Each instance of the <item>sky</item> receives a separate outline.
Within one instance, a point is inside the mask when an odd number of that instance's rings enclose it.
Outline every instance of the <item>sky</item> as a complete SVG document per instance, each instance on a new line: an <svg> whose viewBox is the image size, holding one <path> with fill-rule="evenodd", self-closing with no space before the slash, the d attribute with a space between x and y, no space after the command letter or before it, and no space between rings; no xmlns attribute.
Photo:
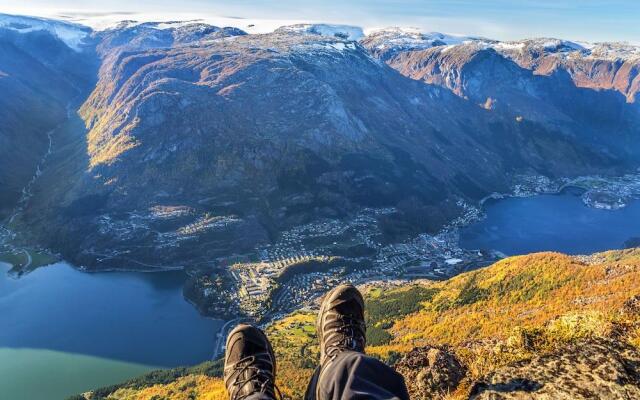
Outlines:
<svg viewBox="0 0 640 400"><path fill-rule="evenodd" d="M624 41L640 45L640 0L486 0L314 0L283 0L277 1L255 0L91 0L0 0L0 12L51 17L64 17L99 29L117 20L130 19L138 20L203 19L209 22L235 26L252 31L268 31L285 24L300 22L320 22L356 25L368 30L392 26L415 27L427 32L433 31L463 35L473 35L502 40L514 40L532 37L552 37L578 41Z"/></svg>

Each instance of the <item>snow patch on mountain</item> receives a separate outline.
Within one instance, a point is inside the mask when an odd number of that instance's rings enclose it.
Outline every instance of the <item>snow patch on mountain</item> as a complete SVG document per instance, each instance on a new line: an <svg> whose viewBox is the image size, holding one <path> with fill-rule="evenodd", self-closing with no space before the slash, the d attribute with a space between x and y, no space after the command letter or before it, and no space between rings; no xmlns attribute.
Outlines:
<svg viewBox="0 0 640 400"><path fill-rule="evenodd" d="M379 42L377 48L383 48L394 47L406 49L422 49L442 45L459 44L469 40L470 37L449 35L436 32L432 32L426 33L422 32L417 28L408 28L392 27L372 31L367 37Z"/></svg>
<svg viewBox="0 0 640 400"><path fill-rule="evenodd" d="M361 39L364 35L362 28L353 26L343 25L317 24L296 24L294 25L282 26L276 30L276 32L289 33L299 33L310 34L333 37L354 41Z"/></svg>
<svg viewBox="0 0 640 400"><path fill-rule="evenodd" d="M303 51L316 50L323 51L338 52L342 53L343 52L356 50L357 48L354 43L346 42L348 43L340 42L326 42L322 43L313 43L308 45L296 46L296 49L299 49Z"/></svg>
<svg viewBox="0 0 640 400"><path fill-rule="evenodd" d="M578 43L559 39L549 38L535 38L531 39L526 39L518 41L507 41L503 42L491 40L482 40L478 41L478 45L481 45L487 48L492 48L499 52L504 51L508 52L511 51L536 51L551 54L556 53L561 54L573 52L585 52L586 48Z"/></svg>
<svg viewBox="0 0 640 400"><path fill-rule="evenodd" d="M475 37L450 35L436 32L424 32L416 28L408 28L393 27L370 31L360 42L374 54L384 60L402 52L424 50L432 47L447 46L442 51L447 51L459 45L472 44L480 48L492 49L506 56L527 52L552 55L559 57L580 57L612 61L620 60L624 61L640 59L640 46L631 45L626 43L592 43L571 41L553 38L534 38L515 41L501 41Z"/></svg>
<svg viewBox="0 0 640 400"><path fill-rule="evenodd" d="M91 32L90 28L77 24L42 18L32 17L18 16L6 14L0 14L0 28L8 29L22 33L26 33L36 31L47 31L58 38L75 51L81 51L84 42Z"/></svg>
<svg viewBox="0 0 640 400"><path fill-rule="evenodd" d="M159 22L155 23L155 28L158 29L162 30L167 29L177 29L200 23L201 22L196 20L193 20L189 21L179 21Z"/></svg>
<svg viewBox="0 0 640 400"><path fill-rule="evenodd" d="M409 51L418 51L440 46L453 46L474 40L469 37L443 34L438 32L423 33L417 28L411 28L391 27L382 29L373 30L360 42L375 55L384 60L390 58L399 53Z"/></svg>
<svg viewBox="0 0 640 400"><path fill-rule="evenodd" d="M625 43L598 43L590 44L583 44L589 50L589 56L597 59L614 60L640 60L640 46L636 46Z"/></svg>
<svg viewBox="0 0 640 400"><path fill-rule="evenodd" d="M516 52L535 52L547 54L562 58L573 57L580 57L599 60L614 61L620 60L623 61L632 60L640 58L640 47L624 43L602 43L574 42L565 40L550 38L535 38L516 41L501 42L495 41L483 42L479 43L506 55Z"/></svg>
<svg viewBox="0 0 640 400"><path fill-rule="evenodd" d="M233 16L224 16L191 12L170 12L158 11L136 12L110 12L90 14L79 12L66 12L62 15L44 10L38 10L38 15L43 17L60 19L84 25L98 31L113 29L125 22L132 26L152 22L165 23L171 25L176 25L183 21L189 23L200 23L215 26L221 26L235 27L252 34L270 33L282 26L304 23L308 20L293 19L261 18L249 18Z"/></svg>

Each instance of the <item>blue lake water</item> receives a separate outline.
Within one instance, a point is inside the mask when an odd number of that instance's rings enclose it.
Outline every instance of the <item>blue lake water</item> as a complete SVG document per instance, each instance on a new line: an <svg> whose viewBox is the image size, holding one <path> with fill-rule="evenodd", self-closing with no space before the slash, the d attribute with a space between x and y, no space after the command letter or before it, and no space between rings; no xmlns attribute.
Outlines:
<svg viewBox="0 0 640 400"><path fill-rule="evenodd" d="M152 369L195 364L211 357L216 336L223 322L202 317L182 296L182 288L185 278L184 272L143 273L117 272L95 274L81 273L64 263L41 268L17 280L7 275L8 266L0 263L0 392L12 399L60 399L72 394L121 381Z"/></svg>
<svg viewBox="0 0 640 400"><path fill-rule="evenodd" d="M486 218L462 229L460 239L461 247L471 249L490 249L500 251L508 255L512 255L543 251L557 251L570 254L587 254L600 251L623 248L626 241L633 237L640 237L640 201L633 201L627 207L617 210L606 210L591 208L584 205L576 193L567 192L559 195L542 195L524 198L509 198L498 200L491 200L485 204Z"/></svg>

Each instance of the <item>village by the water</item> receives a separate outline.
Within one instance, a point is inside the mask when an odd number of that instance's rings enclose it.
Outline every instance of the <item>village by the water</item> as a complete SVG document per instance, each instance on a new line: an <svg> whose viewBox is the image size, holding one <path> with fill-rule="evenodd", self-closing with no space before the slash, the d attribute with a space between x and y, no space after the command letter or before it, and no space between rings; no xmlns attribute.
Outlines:
<svg viewBox="0 0 640 400"><path fill-rule="evenodd" d="M508 197L526 197L541 194L553 194L569 188L579 189L585 206L613 210L625 207L630 200L640 198L640 175L634 174L617 178L591 177L553 180L543 176L519 176L510 193L503 194L493 193L475 206L459 200L458 205L464 212L435 235L423 233L404 242L383 245L378 240L380 234L377 221L379 216L396 212L394 208L367 208L351 219L344 220L330 219L299 226L282 233L277 242L256 249L256 262L233 264L230 269L235 284L216 289L215 298L228 300L249 316L272 319L312 302L329 288L341 281L349 281L357 284L372 281L390 282L414 279L444 279L468 270L489 264L503 257L502 253L489 249L462 249L459 243L459 229L483 217L482 206L486 200ZM367 248L371 254L344 256L342 249L358 247ZM314 268L303 269L310 263Z"/></svg>

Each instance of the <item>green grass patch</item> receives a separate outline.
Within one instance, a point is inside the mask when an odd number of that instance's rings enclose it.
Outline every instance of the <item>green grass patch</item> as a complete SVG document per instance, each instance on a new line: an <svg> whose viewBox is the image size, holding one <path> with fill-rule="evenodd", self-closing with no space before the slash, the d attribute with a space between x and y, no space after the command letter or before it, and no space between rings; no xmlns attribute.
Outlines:
<svg viewBox="0 0 640 400"><path fill-rule="evenodd" d="M12 265L11 272L19 275L28 273L40 267L52 264L60 260L57 257L45 251L30 249L24 249L16 251L11 251L0 253L0 261ZM31 258L31 262L29 264L29 258Z"/></svg>
<svg viewBox="0 0 640 400"><path fill-rule="evenodd" d="M385 345L389 343L393 338L391 334L384 329L383 329L374 325L367 327L366 338L368 346L376 346Z"/></svg>
<svg viewBox="0 0 640 400"><path fill-rule="evenodd" d="M421 286L413 286L406 290L399 290L384 294L378 293L376 297L367 297L366 302L366 317L368 326L380 326L380 323L384 323L388 321L393 321L418 311L422 308L422 303L426 302L431 300L438 290ZM385 327L391 327L387 323Z"/></svg>
<svg viewBox="0 0 640 400"><path fill-rule="evenodd" d="M59 258L49 253L45 252L37 252L31 251L30 253L32 257L32 263L31 267L34 268L50 265L59 261Z"/></svg>
<svg viewBox="0 0 640 400"><path fill-rule="evenodd" d="M488 290L501 298L509 298L511 303L515 303L529 301L536 297L540 299L546 298L549 293L561 287L566 283L566 279L540 279L540 275L533 272L525 272L508 279L503 280L492 285Z"/></svg>
<svg viewBox="0 0 640 400"><path fill-rule="evenodd" d="M15 254L11 252L0 253L0 262L11 264L15 268L22 268L27 263L28 259L25 253L22 252Z"/></svg>

